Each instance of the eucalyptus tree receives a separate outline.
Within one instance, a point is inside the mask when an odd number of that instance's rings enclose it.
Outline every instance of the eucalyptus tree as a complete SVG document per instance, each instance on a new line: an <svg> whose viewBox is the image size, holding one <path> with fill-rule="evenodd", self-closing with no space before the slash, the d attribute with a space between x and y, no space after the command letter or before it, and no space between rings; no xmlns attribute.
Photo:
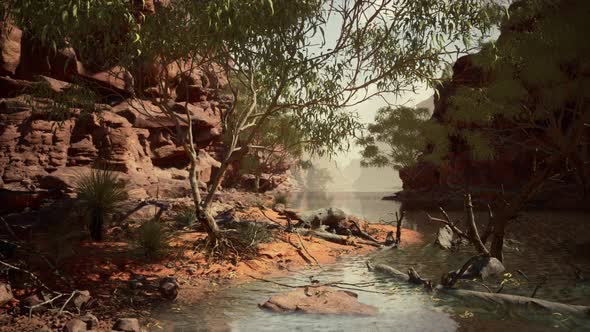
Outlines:
<svg viewBox="0 0 590 332"><path fill-rule="evenodd" d="M390 167L396 170L413 165L421 154L423 154L427 146L428 142L426 133L437 129L436 125L433 121L429 121L430 115L428 109L424 108L396 107L387 106L378 110L373 123L367 126L366 135L358 139L357 143L363 148L361 166L366 167Z"/></svg>
<svg viewBox="0 0 590 332"><path fill-rule="evenodd" d="M355 1L309 0L296 1L278 0L212 0L208 1L174 0L167 6L160 6L155 15L148 15L136 9L146 7L148 1L108 0L17 0L9 0L8 8L19 26L55 50L69 45L81 54L99 54L96 65L103 69L120 68L136 68L138 64L155 60L162 65L153 67L151 74L160 87L161 95L154 99L136 88L132 96L140 104L151 99L167 117L176 123L177 140L182 143L191 161L190 174L193 196L200 220L206 226L212 244L217 244L222 236L209 211L215 193L225 172L232 161L241 158L265 124L276 116L290 111L298 127L307 129L311 142L304 147L311 153L330 154L347 147L346 138L355 134L359 124L355 114L346 109L387 93L394 95L413 90L419 84L431 84L452 55L489 33L498 16L498 9L494 4L477 0L449 1L427 0L420 1L400 0ZM222 126L229 140L226 152L205 196L197 188L197 153L190 112L180 112L170 104L172 97L166 93L174 82L195 68L203 65L213 66L230 78L228 88L233 98L232 106L222 114ZM135 86L142 79L135 76ZM170 70L173 65L182 70Z"/></svg>

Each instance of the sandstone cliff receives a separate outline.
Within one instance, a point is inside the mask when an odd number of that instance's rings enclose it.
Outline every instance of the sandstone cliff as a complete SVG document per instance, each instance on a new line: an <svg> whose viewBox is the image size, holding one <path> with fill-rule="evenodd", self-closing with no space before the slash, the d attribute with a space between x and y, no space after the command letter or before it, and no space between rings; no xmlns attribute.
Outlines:
<svg viewBox="0 0 590 332"><path fill-rule="evenodd" d="M525 137L514 130L506 130L507 123L497 119L488 127L472 123L453 124L451 119L456 108L451 107L451 100L462 87L479 88L491 85L500 74L480 65L475 54L459 58L454 65L452 78L443 84L435 101L435 109L431 120L448 127L453 126L498 132L501 128L511 139L494 145L495 153L491 160L474 160L469 147L461 137L449 136L450 147L441 164L435 164L427 161L434 145L429 146L416 165L400 170L400 177L403 182L403 190L394 197L407 203L409 207L425 206L436 207L440 205L462 207L462 194L468 191L474 194L481 203L489 203L518 192L535 171L537 160L542 160L543 154L535 152L535 146L524 146L518 142L525 142ZM550 179L536 196L532 205L547 208L586 208L588 200L581 185L579 175L567 161L562 164L563 169L559 177ZM510 7L511 17L527 17L525 21L511 20L503 25L500 36L496 44L499 49L512 47L512 38L520 38L536 30L529 30L535 23L537 19L548 13L541 12L530 16L531 8L526 7L529 2L520 0ZM574 10L580 2L570 1L559 4L565 15L582 15ZM528 92L529 100L538 100L537 91L542 90L534 84L523 83ZM559 54L560 50L550 47L538 51L550 54ZM590 141L590 131L586 131L583 140ZM587 162L581 173L587 173L590 169ZM561 70L567 71L567 66L563 65ZM526 61L534 61L534 55ZM590 75L587 70L581 75ZM555 91L559 93L559 85ZM540 140L548 139L540 136Z"/></svg>
<svg viewBox="0 0 590 332"><path fill-rule="evenodd" d="M139 69L116 68L108 71L95 71L92 65L97 60L85 58L74 49L68 48L52 52L35 42L17 27L7 22L0 22L0 189L16 191L31 191L49 189L59 189L65 192L71 191L72 180L78 175L86 171L98 160L120 173L122 179L128 181L132 197L142 198L147 196L178 197L188 195L189 185L186 168L189 162L174 136L173 123L160 113L159 108L148 101L139 101L129 98L131 89L140 89L158 95L157 82L144 71L141 77L132 77ZM175 100L171 107L183 113L187 106L192 116L196 143L200 148L200 180L208 182L213 169L219 165L213 152L219 149L221 131L220 118L222 111L232 103L231 98L218 94L228 80L215 67L207 66L183 73L182 78L171 85L177 90L169 92ZM95 107L102 110L89 117L80 115L74 108L67 118L55 119L39 105L47 101L31 98L28 91L42 85L48 88L57 96L73 88L81 81L90 83L98 97ZM155 14L162 1L144 1L138 9L148 14ZM158 67L159 63L148 63L141 69ZM177 71L183 68L169 68Z"/></svg>

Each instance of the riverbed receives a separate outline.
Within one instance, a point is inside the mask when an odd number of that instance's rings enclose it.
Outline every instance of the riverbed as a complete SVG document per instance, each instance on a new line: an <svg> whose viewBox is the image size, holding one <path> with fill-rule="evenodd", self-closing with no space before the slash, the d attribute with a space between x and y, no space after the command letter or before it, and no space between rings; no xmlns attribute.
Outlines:
<svg viewBox="0 0 590 332"><path fill-rule="evenodd" d="M403 271L413 266L423 277L438 281L443 273L461 266L474 253L468 249L458 252L445 252L432 245L438 226L428 221L424 211L407 212L404 226L422 233L426 239L424 244L397 250L382 251L367 257L349 257L331 265L301 270L273 280L292 285L306 285L313 278L323 282L372 283L365 289L371 292L359 292L359 301L379 307L379 315L372 317L349 317L270 313L259 309L257 305L275 294L289 290L285 287L259 281L223 288L202 302L185 306L177 304L163 307L156 316L167 330L174 331L446 331L590 331L589 322L582 322L558 315L532 315L495 308L469 307L458 301L424 292L421 288L393 281L386 277L368 271L364 263L368 260L391 265ZM527 211L509 228L508 245L505 255L507 274L485 282L488 289L497 290L503 285L502 292L529 296L540 281L546 281L538 290L535 297L572 304L590 305L590 282L575 281L575 267L590 275L590 261L588 257L575 256L575 243L590 240L587 225L590 219L588 214L576 212ZM366 193L304 193L291 195L291 206L303 210L332 206L374 222L390 222L400 206L397 202L380 200L386 193ZM462 288L486 290L479 282L468 281L461 284ZM480 224L487 222L487 215L479 212L476 216ZM463 218L463 212L450 212L452 219Z"/></svg>

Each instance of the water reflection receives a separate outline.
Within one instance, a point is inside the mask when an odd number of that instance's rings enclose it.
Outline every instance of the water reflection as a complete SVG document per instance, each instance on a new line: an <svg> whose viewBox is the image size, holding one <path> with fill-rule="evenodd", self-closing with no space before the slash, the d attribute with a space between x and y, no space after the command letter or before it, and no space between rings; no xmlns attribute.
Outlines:
<svg viewBox="0 0 590 332"><path fill-rule="evenodd" d="M375 317L351 317L273 314L259 309L256 305L272 295L289 289L265 283L257 282L224 289L201 303L177 309L164 307L157 317L166 321L166 329L172 331L402 331L586 331L590 330L588 323L554 315L531 316L527 313L468 305L453 299L434 297L418 288L393 281L389 278L367 271L365 265L366 257L347 258L338 263L319 269L305 270L278 280L290 284L306 284L310 275L321 281L372 282L371 290L394 292L390 295L359 292L359 301L379 307L379 314ZM580 213L538 211L524 213L509 229L510 244L505 253L507 271L512 273L514 282L505 284L503 292L529 296L539 280L546 278L547 284L538 290L537 297L566 303L590 305L590 283L576 283L573 272L573 265L590 274L590 261L587 256L575 256L571 248L574 241L590 241L590 234L587 230L588 214ZM413 266L423 277L437 281L443 273L460 266L474 253L470 250L455 252L442 251L432 245L437 230L440 225L430 223L422 211L413 211L406 214L405 226L423 233L425 244L393 251L381 251L370 259L392 265L403 271ZM327 207L336 207L374 222L393 219L391 214L400 210L397 202L380 200L384 193L295 193L291 199L291 207L306 210ZM505 277L487 280L490 289L498 289ZM484 290L478 283L466 281L460 287ZM451 219L463 219L463 212L450 212ZM479 223L487 222L486 214L476 214ZM522 271L526 278L515 272Z"/></svg>

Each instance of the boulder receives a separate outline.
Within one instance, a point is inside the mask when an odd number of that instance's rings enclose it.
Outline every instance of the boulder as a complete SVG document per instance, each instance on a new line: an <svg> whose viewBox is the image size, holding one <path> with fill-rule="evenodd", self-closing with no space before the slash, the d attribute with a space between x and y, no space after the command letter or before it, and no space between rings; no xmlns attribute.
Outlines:
<svg viewBox="0 0 590 332"><path fill-rule="evenodd" d="M113 326L112 330L116 331L129 332L140 332L141 328L139 322L136 318L119 318L115 323Z"/></svg>
<svg viewBox="0 0 590 332"><path fill-rule="evenodd" d="M460 278L465 279L480 278L485 280L486 278L499 275L503 273L505 269L504 265L497 258L491 257L480 256L473 259L474 260L469 266L465 272ZM458 270L450 272L451 275L455 275L460 272L459 268Z"/></svg>
<svg viewBox="0 0 590 332"><path fill-rule="evenodd" d="M453 240L453 232L450 226L446 225L445 226L440 228L437 233L437 237L435 241L435 245L439 246L441 248L446 250L450 250L452 248Z"/></svg>
<svg viewBox="0 0 590 332"><path fill-rule="evenodd" d="M264 303L259 304L260 307L275 312L282 313L297 312L309 314L357 315L364 316L371 316L376 315L378 311L376 307L358 302L358 295L350 291L338 290L324 286L320 287L311 287L299 288L293 291L273 296Z"/></svg>
<svg viewBox="0 0 590 332"><path fill-rule="evenodd" d="M14 297L12 291L12 289L10 285L5 283L0 283L0 306L1 306L11 301Z"/></svg>
<svg viewBox="0 0 590 332"><path fill-rule="evenodd" d="M87 331L87 324L83 321L79 319L73 319L69 321L68 321L63 328L62 332L82 332Z"/></svg>

